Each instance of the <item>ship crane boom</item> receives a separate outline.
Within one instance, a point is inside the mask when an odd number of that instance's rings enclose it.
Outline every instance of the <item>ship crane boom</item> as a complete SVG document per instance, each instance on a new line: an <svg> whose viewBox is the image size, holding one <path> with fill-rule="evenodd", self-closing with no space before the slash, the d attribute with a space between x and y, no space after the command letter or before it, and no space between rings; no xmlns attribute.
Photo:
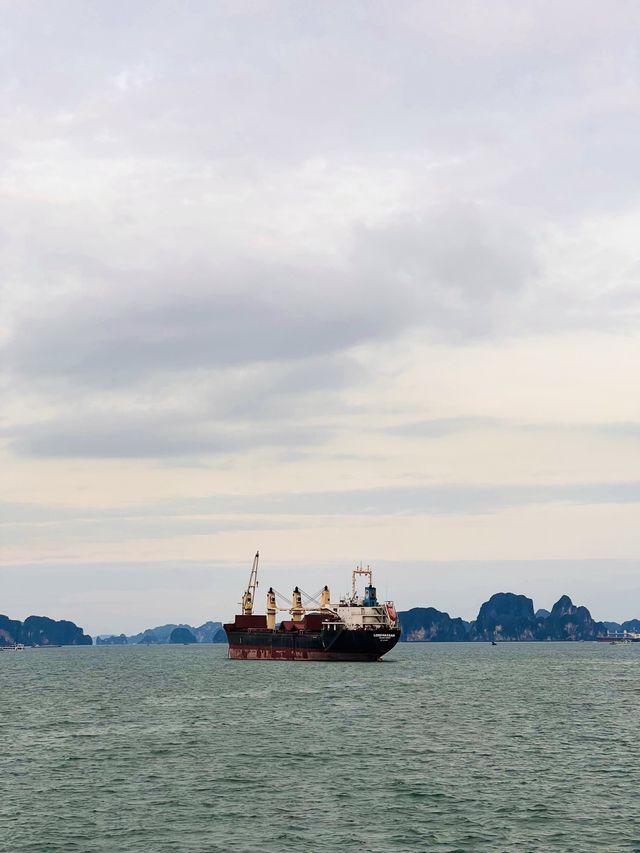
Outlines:
<svg viewBox="0 0 640 853"><path fill-rule="evenodd" d="M248 585L246 590L242 598L242 608L243 614L248 616L252 615L256 592L258 585L258 576L259 550L255 556L253 562Z"/></svg>

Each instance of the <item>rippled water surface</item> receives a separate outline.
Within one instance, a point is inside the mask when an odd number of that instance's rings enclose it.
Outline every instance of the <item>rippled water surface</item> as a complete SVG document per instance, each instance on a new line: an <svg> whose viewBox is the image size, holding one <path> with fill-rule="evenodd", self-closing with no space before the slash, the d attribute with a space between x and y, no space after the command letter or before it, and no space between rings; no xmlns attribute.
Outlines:
<svg viewBox="0 0 640 853"><path fill-rule="evenodd" d="M640 851L640 811L636 784L640 771L640 646L565 644L400 645L380 664L353 664L226 661L226 646L38 649L0 655L1 734L0 765L0 850L4 853L180 853L323 851L378 853L393 851L563 851Z"/></svg>

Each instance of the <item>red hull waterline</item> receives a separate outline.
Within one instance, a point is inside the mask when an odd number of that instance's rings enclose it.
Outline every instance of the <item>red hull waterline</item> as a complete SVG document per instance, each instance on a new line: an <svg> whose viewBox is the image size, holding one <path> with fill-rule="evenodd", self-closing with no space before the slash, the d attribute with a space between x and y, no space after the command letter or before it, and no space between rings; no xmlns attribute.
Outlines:
<svg viewBox="0 0 640 853"><path fill-rule="evenodd" d="M380 660L380 654L352 653L333 653L329 651L304 649L249 647L245 645L241 647L229 647L228 658L234 660L279 660L290 661L294 660L317 661L374 662Z"/></svg>
<svg viewBox="0 0 640 853"><path fill-rule="evenodd" d="M229 646L229 658L235 660L333 661L373 662L379 660L397 644L401 630L393 628L382 628L378 630L355 630L343 629L317 631L305 629L305 624L313 623L313 616L307 616L298 629L293 622L282 623L290 629L272 631L264 630L240 630L233 624L225 625ZM260 617L250 617L256 620Z"/></svg>

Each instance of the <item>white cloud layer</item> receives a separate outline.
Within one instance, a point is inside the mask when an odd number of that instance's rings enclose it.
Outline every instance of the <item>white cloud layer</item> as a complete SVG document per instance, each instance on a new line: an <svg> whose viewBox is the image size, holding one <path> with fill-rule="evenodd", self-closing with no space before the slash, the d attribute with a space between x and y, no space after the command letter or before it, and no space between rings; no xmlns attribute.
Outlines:
<svg viewBox="0 0 640 853"><path fill-rule="evenodd" d="M229 560L251 553L265 531L276 560L319 550L329 559L371 557L428 559L420 525L437 525L437 559L554 557L640 557L632 517L640 474L640 343L639 164L636 148L640 131L639 6L628 2L422 3L201 2L131 4L64 0L52 5L3 5L0 100L0 423L4 562L126 560L154 560L184 547L191 559L206 559L217 535ZM562 530L539 505L570 502L571 521ZM368 556L359 518L374 513L383 536L372 531ZM463 537L470 512L491 528L486 537ZM292 528L284 526L270 495L281 495ZM190 503L205 515L186 524L181 507ZM114 521L144 507L145 523ZM236 509L233 521L216 504L219 495ZM502 513L513 513L514 525L498 523Z"/></svg>

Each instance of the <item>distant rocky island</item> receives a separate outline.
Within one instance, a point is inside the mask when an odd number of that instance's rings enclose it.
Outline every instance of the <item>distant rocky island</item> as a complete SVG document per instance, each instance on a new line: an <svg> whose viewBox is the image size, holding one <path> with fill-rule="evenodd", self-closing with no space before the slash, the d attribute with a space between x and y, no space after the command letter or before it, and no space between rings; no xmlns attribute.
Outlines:
<svg viewBox="0 0 640 853"><path fill-rule="evenodd" d="M637 631L640 626L640 620L635 619L622 623L594 621L587 607L574 605L569 596L563 595L553 606L551 611L540 609L535 612L532 598L508 592L495 594L482 605L475 621L467 622L431 607L423 608L419 607L398 613L403 633L400 639L404 642L512 641L569 641L594 640L610 631Z"/></svg>
<svg viewBox="0 0 640 853"><path fill-rule="evenodd" d="M93 641L92 637L84 633L83 629L68 620L57 621L46 617L30 616L22 622L0 614L0 646L12 646L18 644L43 647L91 645ZM97 645L162 644L188 644L226 642L226 638L220 622L209 621L198 627L181 624L169 624L148 629L135 635L108 635L98 636L95 641Z"/></svg>
<svg viewBox="0 0 640 853"><path fill-rule="evenodd" d="M209 621L198 627L194 627L186 624L168 624L147 629L137 634L128 636L124 634L116 635L101 635L96 638L96 645L126 645L185 644L221 642L216 638L221 632L225 642L226 638L220 622Z"/></svg>
<svg viewBox="0 0 640 853"><path fill-rule="evenodd" d="M54 620L47 617L35 616L30 616L22 622L18 620L13 620L4 615L0 615L0 646L9 646L20 644L27 646L47 646L92 645L92 638L84 633L82 628L67 620Z"/></svg>

